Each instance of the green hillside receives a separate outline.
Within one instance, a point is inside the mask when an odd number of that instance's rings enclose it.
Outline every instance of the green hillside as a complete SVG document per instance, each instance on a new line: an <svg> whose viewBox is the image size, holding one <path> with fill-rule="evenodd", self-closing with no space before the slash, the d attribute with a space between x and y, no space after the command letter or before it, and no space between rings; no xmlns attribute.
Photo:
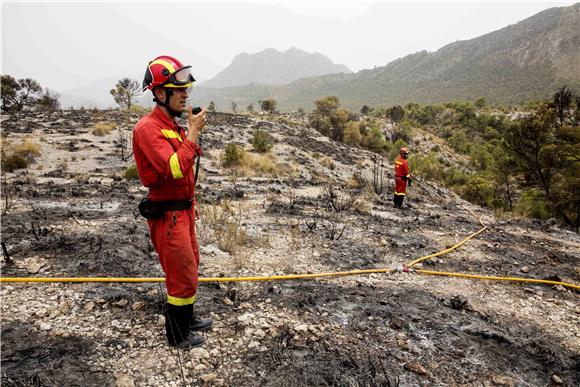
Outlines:
<svg viewBox="0 0 580 387"><path fill-rule="evenodd" d="M363 105L382 106L414 102L426 104L457 100L473 100L483 96L492 102L513 104L547 97L564 83L575 89L580 88L580 2L572 6L549 9L508 27L470 40L451 43L434 52L422 51L391 62L385 66L352 74L337 74L301 79L287 85L273 86L254 84L246 86L217 89L200 87L195 90L194 97L199 103L215 102L219 110L228 110L233 100L243 107L266 98L276 98L279 110L286 111L302 108L308 111L313 108L313 101L326 95L337 95L347 108L358 109Z"/></svg>

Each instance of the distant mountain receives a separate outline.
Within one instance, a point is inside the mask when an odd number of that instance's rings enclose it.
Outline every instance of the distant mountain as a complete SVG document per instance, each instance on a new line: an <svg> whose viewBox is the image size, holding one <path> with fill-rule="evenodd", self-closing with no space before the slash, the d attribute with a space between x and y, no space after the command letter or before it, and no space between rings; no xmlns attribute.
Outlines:
<svg viewBox="0 0 580 387"><path fill-rule="evenodd" d="M458 100L472 100L483 96L494 102L509 103L520 103L528 100L544 98L554 93L558 86L565 84L580 90L580 2L572 6L548 9L518 23L471 40L454 42L434 52L425 51L409 55L372 70L363 70L355 74L337 74L301 79L285 86L253 85L218 90L201 87L194 92L193 98L204 104L213 101L224 110L234 101L241 106L271 97L277 100L280 110L287 111L301 107L307 110L312 109L314 100L327 95L337 95L345 106L358 109L363 105L382 106L412 102L423 103L435 103Z"/></svg>
<svg viewBox="0 0 580 387"><path fill-rule="evenodd" d="M240 86L255 83L271 85L287 84L300 78L339 73L352 73L346 66L333 63L329 58L319 53L309 53L293 47L283 52L270 48L255 54L242 53L236 56L228 67L219 73L214 78L202 83L204 87L220 88L234 86Z"/></svg>

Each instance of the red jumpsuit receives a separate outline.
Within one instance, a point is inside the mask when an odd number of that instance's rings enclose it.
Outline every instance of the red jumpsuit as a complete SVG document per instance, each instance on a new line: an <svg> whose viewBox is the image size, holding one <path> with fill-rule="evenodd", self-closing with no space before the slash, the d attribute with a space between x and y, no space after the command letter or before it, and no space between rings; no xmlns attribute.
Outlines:
<svg viewBox="0 0 580 387"><path fill-rule="evenodd" d="M400 154L395 161L395 195L405 196L407 185L407 180L411 178L407 159L406 161Z"/></svg>
<svg viewBox="0 0 580 387"><path fill-rule="evenodd" d="M194 198L194 178L193 167L196 157L201 154L201 147L186 138L185 130L180 127L157 106L153 111L139 121L133 131L133 149L138 171L142 184L149 189L149 198L154 201L187 200ZM198 283L199 250L195 233L195 221L194 206L189 210L165 212L163 217L155 220L147 220L153 244L159 256L160 262L166 276L167 303L179 306L194 304Z"/></svg>

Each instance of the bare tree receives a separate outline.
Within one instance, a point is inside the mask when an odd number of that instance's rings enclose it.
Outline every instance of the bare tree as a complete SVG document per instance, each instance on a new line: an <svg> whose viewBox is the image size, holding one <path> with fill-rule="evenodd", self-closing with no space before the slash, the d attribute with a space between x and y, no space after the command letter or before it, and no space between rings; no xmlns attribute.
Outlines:
<svg viewBox="0 0 580 387"><path fill-rule="evenodd" d="M377 156L373 157L373 190L377 195L381 195L385 187L385 180L386 174L383 167L383 157L377 155Z"/></svg>
<svg viewBox="0 0 580 387"><path fill-rule="evenodd" d="M4 178L1 183L2 187L2 197L3 195L1 214L6 215L10 210L10 209L14 207L16 203L17 195L12 184L8 184L8 183Z"/></svg>
<svg viewBox="0 0 580 387"><path fill-rule="evenodd" d="M138 95L141 93L141 89L137 81L129 78L123 78L117 82L115 88L110 90L110 93L113 97L116 103L123 108L130 109L136 100Z"/></svg>
<svg viewBox="0 0 580 387"><path fill-rule="evenodd" d="M133 154L132 147L132 137L131 132L126 130L119 126L118 131L117 144L118 152L119 156L122 161L127 161L131 158Z"/></svg>

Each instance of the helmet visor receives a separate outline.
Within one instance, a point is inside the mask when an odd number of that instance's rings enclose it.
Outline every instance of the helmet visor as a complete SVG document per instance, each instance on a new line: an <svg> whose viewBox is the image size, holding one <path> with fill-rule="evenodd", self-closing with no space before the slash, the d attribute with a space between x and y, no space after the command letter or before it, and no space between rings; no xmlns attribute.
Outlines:
<svg viewBox="0 0 580 387"><path fill-rule="evenodd" d="M191 66L186 66L182 68L181 68L171 75L169 80L173 85L177 86L182 85L184 86L191 83L195 81L195 80L191 74Z"/></svg>

